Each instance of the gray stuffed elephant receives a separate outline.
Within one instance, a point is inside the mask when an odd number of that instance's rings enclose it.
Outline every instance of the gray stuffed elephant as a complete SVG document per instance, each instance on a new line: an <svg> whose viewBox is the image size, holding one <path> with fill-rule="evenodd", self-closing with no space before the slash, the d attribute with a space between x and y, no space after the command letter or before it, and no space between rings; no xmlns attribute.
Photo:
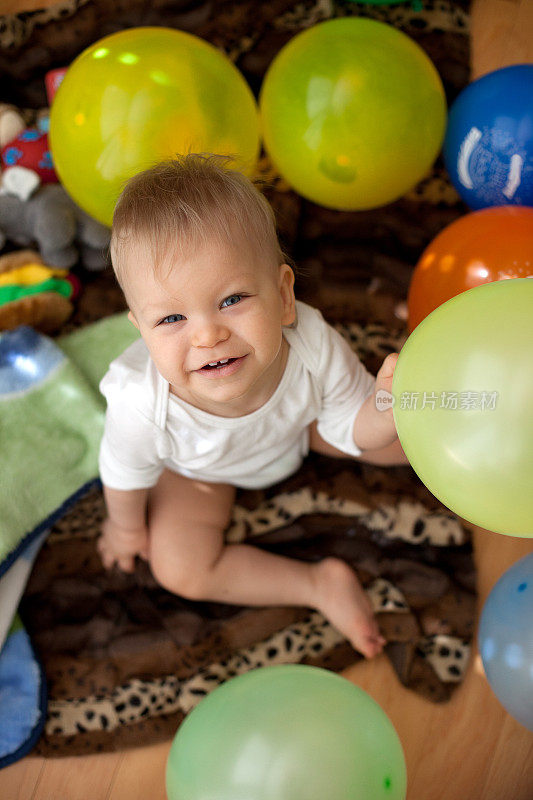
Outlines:
<svg viewBox="0 0 533 800"><path fill-rule="evenodd" d="M80 261L85 268L91 270L103 269L108 262L108 249L110 238L110 230L89 216L78 207L59 184L47 184L42 186L25 201L14 195L0 193L0 250L8 241L25 247L36 244L45 263L62 268L70 268Z"/></svg>

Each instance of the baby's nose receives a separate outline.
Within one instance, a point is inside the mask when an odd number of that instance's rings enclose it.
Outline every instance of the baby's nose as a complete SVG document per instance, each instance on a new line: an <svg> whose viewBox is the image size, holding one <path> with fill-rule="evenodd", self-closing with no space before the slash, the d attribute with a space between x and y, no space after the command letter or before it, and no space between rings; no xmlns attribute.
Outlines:
<svg viewBox="0 0 533 800"><path fill-rule="evenodd" d="M226 341L229 337L230 333L227 327L213 320L204 319L196 324L194 330L191 341L194 347L213 347L222 341Z"/></svg>

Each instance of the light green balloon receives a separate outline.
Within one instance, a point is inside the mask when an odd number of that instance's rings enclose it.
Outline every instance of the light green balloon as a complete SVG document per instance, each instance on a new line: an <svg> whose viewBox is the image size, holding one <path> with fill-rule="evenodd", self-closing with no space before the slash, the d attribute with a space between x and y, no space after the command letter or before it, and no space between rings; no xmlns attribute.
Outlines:
<svg viewBox="0 0 533 800"><path fill-rule="evenodd" d="M437 308L416 327L401 351L393 378L394 416L401 443L413 468L430 491L451 510L470 522L495 532L522 537L533 537L533 280L525 278L499 281L482 285L460 294ZM453 408L454 396L458 407Z"/></svg>
<svg viewBox="0 0 533 800"><path fill-rule="evenodd" d="M261 120L265 146L278 171L302 196L326 207L345 210L369 209L397 200L426 175L439 151L445 131L446 102L442 83L436 69L422 48L406 35L393 27L370 19L347 17L322 22L296 35L278 53L267 71L260 93Z"/></svg>
<svg viewBox="0 0 533 800"><path fill-rule="evenodd" d="M379 705L361 689L342 677L326 670L298 664L255 669L222 685L201 701L178 730L169 754L166 777L168 800L402 800L406 792L406 770L402 747L392 724Z"/></svg>

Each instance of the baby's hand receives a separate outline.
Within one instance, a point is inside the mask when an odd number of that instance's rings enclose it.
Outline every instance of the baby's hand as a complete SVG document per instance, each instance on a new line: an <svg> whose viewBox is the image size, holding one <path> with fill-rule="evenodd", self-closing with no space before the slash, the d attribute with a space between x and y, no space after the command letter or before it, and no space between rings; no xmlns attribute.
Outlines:
<svg viewBox="0 0 533 800"><path fill-rule="evenodd" d="M393 402L392 391L393 377L399 353L392 353L386 357L376 377L374 393L368 397L355 418L353 430L354 443L362 450L361 460L380 465L397 465L409 463L399 441L393 413Z"/></svg>
<svg viewBox="0 0 533 800"><path fill-rule="evenodd" d="M129 573L134 572L135 560L136 555L147 561L148 557L148 532L146 526L133 529L125 529L117 525L108 518L103 522L102 533L97 543L97 548L101 556L104 567L110 570L115 564L122 570Z"/></svg>
<svg viewBox="0 0 533 800"><path fill-rule="evenodd" d="M394 372L399 355L398 353L392 353L386 357L376 376L375 393L382 390L386 391L391 394L392 392L392 385Z"/></svg>

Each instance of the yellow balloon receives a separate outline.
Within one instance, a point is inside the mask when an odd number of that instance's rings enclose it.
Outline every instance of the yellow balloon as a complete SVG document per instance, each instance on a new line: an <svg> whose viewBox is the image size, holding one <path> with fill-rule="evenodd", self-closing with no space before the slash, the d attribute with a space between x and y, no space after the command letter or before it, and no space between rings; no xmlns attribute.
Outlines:
<svg viewBox="0 0 533 800"><path fill-rule="evenodd" d="M260 106L265 146L279 172L302 196L329 208L345 210L370 209L396 200L416 184L429 170L440 149L445 130L446 100L439 75L425 52L407 36L389 25L363 18L339 18L316 25L294 37L277 55L266 74L260 94Z"/></svg>
<svg viewBox="0 0 533 800"><path fill-rule="evenodd" d="M50 141L55 168L63 185L78 205L102 223L110 225L115 203L126 180L157 162L185 152L211 152L233 156L237 167L249 175L253 172L259 149L259 124L255 99L243 76L224 54L200 38L178 30L156 27L145 27L125 30L101 39L83 52L69 68L53 102L50 123Z"/></svg>

